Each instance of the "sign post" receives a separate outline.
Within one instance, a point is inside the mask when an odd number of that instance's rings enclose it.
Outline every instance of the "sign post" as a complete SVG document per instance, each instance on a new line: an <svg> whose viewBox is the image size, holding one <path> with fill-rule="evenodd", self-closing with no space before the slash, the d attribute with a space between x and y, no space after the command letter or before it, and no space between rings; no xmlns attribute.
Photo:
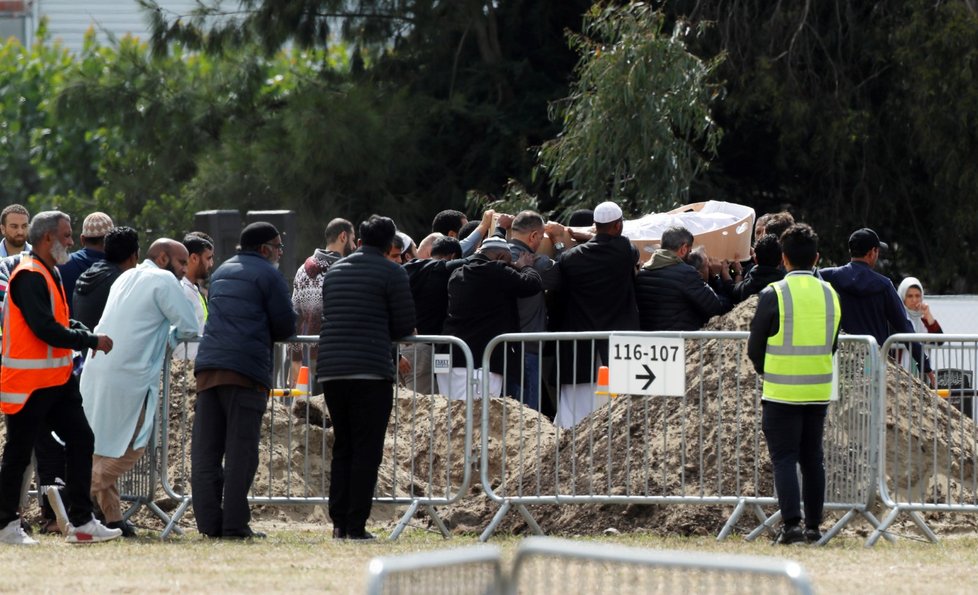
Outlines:
<svg viewBox="0 0 978 595"><path fill-rule="evenodd" d="M609 362L610 376L609 389L610 393L655 396L684 396L686 388L685 343L683 339L614 333L609 336Z"/></svg>

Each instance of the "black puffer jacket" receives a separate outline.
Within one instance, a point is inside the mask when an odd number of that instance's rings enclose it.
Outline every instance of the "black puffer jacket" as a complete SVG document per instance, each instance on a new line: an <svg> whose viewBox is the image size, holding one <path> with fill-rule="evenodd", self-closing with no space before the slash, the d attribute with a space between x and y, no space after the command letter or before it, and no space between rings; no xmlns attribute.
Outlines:
<svg viewBox="0 0 978 595"><path fill-rule="evenodd" d="M334 263L326 273L323 284L323 316L317 362L317 377L320 381L341 378L380 378L393 381L396 376L391 352L392 342L411 334L415 327L415 308L406 271L400 266L388 260L379 249L364 245L351 255Z"/></svg>
<svg viewBox="0 0 978 595"><path fill-rule="evenodd" d="M672 252L660 249L654 253L652 259L641 268L635 279L636 296L640 315L641 330L646 331L672 330L677 331L692 331L701 329L707 320L721 312L722 306L718 296L704 281L697 270L683 262Z"/></svg>
<svg viewBox="0 0 978 595"><path fill-rule="evenodd" d="M261 386L270 388L272 383L272 347L274 342L289 338L294 334L296 317L286 283L280 272L258 252L242 251L222 264L212 275L208 300L208 316L195 364L195 373L205 370L231 370L251 379Z"/></svg>

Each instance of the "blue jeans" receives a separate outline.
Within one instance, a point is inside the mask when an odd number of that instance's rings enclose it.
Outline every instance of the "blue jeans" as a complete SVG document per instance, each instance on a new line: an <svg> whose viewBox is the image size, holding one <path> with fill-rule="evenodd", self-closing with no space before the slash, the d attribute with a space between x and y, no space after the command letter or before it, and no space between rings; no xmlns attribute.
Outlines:
<svg viewBox="0 0 978 595"><path fill-rule="evenodd" d="M506 393L513 398L522 402L525 406L535 410L539 410L539 353L524 353L522 376L519 369L507 369Z"/></svg>

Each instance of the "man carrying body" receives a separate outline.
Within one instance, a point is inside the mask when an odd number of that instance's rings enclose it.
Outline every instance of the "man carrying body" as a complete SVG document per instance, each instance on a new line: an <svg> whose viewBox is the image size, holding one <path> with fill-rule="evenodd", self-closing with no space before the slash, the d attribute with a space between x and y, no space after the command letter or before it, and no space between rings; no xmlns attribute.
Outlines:
<svg viewBox="0 0 978 595"><path fill-rule="evenodd" d="M552 239L557 258L573 240L567 229L558 223L545 224L543 217L534 211L522 211L513 218L510 227L510 248L513 262L517 262L526 253L532 258L532 268L540 275L542 291L530 296L518 299L519 333L540 333L548 331L548 318L545 292L555 290L560 286L560 274L556 262L547 256L537 252L546 234ZM533 409L540 410L540 362L539 343L531 341L517 348L522 356L522 366L508 370L506 381L506 393Z"/></svg>
<svg viewBox="0 0 978 595"><path fill-rule="evenodd" d="M582 332L639 329L639 315L634 293L634 276L639 254L629 240L621 235L623 227L623 212L617 204L608 200L594 208L595 237L564 252L557 260L561 276L561 289L558 301L560 312L556 328L561 331ZM561 427L570 428L608 400L595 395L597 367L608 364L608 341L596 341L596 353L591 349L592 341L577 341L561 341L559 355L561 376L558 380L561 385L556 421Z"/></svg>
<svg viewBox="0 0 978 595"><path fill-rule="evenodd" d="M812 271L818 258L817 237L810 227L804 224L795 224L782 234L783 263L788 272L785 278L762 291L750 328L748 354L758 374L763 376L762 409L762 426L773 467L776 490L783 522L776 542L784 545L819 542L825 490L822 441L826 412L832 388L833 354L836 347L841 314L839 297L830 285L815 278ZM802 517L800 502L803 498L805 507L805 530L801 528ZM802 477L802 494L799 490L796 466L800 466Z"/></svg>
<svg viewBox="0 0 978 595"><path fill-rule="evenodd" d="M69 318L67 301L55 264L67 262L67 248L73 244L69 216L56 210L35 215L29 235L33 248L13 272L4 309L3 358L0 368L0 411L6 414L7 435L0 472L0 542L25 545L38 543L22 532L18 511L23 476L39 433L54 430L64 442L67 462L68 543L91 543L116 538L122 531L106 528L93 517L90 489L94 437L84 414L77 378L72 373L72 350L86 348L109 353L113 342L107 335L97 335L75 326Z"/></svg>
<svg viewBox="0 0 978 595"><path fill-rule="evenodd" d="M418 335L442 335L448 307L448 281L453 271L464 264L466 260L461 259L461 248L457 239L447 236L439 236L432 244L430 250L430 258L416 258L403 265L409 277L410 286L415 308ZM401 375L401 381L406 387L419 393L432 394L434 387L431 370L433 349L431 343L411 343L401 346L401 352L410 364L412 373Z"/></svg>
<svg viewBox="0 0 978 595"><path fill-rule="evenodd" d="M163 238L151 244L143 263L121 275L111 288L105 308L97 329L116 336L115 349L105 357L89 358L81 377L80 386L86 416L95 434L94 456L91 481L91 494L105 516L106 526L122 530L125 537L136 536L132 526L123 521L117 484L118 478L133 467L142 455L154 429L159 395L159 379L168 342L173 346L177 340L197 335L197 323L191 305L183 296L179 281L187 268L188 252L181 242Z"/></svg>
<svg viewBox="0 0 978 595"><path fill-rule="evenodd" d="M192 486L193 504L198 531L208 537L238 539L265 536L251 530L247 497L257 469L261 422L272 383L272 348L274 343L289 338L295 332L295 317L286 283L277 269L284 248L278 230L268 222L254 222L241 231L238 254L222 264L211 277L207 320L195 363L197 394L192 439Z"/></svg>
<svg viewBox="0 0 978 595"><path fill-rule="evenodd" d="M658 331L667 330L690 331L699 330L710 317L720 314L722 309L721 301L715 292L704 280L699 272L685 262L693 247L693 236L685 227L671 227L662 234L661 247L654 252L650 260L641 267L635 279L636 295L640 316L641 331Z"/></svg>
<svg viewBox="0 0 978 595"><path fill-rule="evenodd" d="M880 252L888 248L872 229L862 228L852 233L849 239L850 262L844 266L820 269L819 273L823 280L829 282L838 294L842 309L841 329L849 334L860 335L872 335L881 347L891 334L915 332L891 280L873 270L879 259ZM924 357L919 343L911 343L911 353L915 362L924 360L923 371L934 385L933 372L930 367L928 358Z"/></svg>
<svg viewBox="0 0 978 595"><path fill-rule="evenodd" d="M84 220L80 237L81 249L71 254L67 263L58 266L66 293L69 298L69 309L72 315L74 311L71 297L74 293L74 289L77 279L91 266L104 258L104 237L114 225L111 219L107 214L100 212L92 212Z"/></svg>
<svg viewBox="0 0 978 595"><path fill-rule="evenodd" d="M517 299L534 295L541 291L540 274L532 268L533 254L525 253L514 263L510 247L504 239L494 236L484 240L479 251L452 273L448 285L448 311L444 327L444 334L455 336L465 342L476 359L475 366L481 373L490 375L489 394L482 397L499 396L502 392L502 375L504 367L515 372L520 365L514 345L501 343L491 354L489 371L481 368L481 357L490 341L497 335L519 331L520 326ZM453 399L465 399L467 377L464 357L460 349L452 346L452 374L438 376L439 392Z"/></svg>

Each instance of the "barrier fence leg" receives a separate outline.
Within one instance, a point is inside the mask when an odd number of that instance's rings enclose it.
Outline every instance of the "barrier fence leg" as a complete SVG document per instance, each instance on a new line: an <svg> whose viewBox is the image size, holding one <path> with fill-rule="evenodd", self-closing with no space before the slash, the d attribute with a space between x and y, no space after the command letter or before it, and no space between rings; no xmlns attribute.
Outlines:
<svg viewBox="0 0 978 595"><path fill-rule="evenodd" d="M737 504L733 512L725 524L718 536L716 541L722 541L728 537L739 520L746 508L747 502L742 498Z"/></svg>
<svg viewBox="0 0 978 595"><path fill-rule="evenodd" d="M875 529L879 529L881 524L879 520L868 510L862 510L861 513L870 525ZM891 543L896 543L896 538L887 532L882 533L882 537Z"/></svg>
<svg viewBox="0 0 978 595"><path fill-rule="evenodd" d="M771 532L776 524L781 518L781 511L779 510L769 517L761 524L752 531L745 539L747 541L752 541L758 538L765 531Z"/></svg>
<svg viewBox="0 0 978 595"><path fill-rule="evenodd" d="M858 512L856 509L850 509L828 530L824 533L819 541L815 544L820 546L825 544L842 530Z"/></svg>
<svg viewBox="0 0 978 595"><path fill-rule="evenodd" d="M526 521L534 535L544 536L544 533L538 524L523 504L518 504L517 509Z"/></svg>
<svg viewBox="0 0 978 595"><path fill-rule="evenodd" d="M164 522L168 527L171 520L169 516L152 501L148 501L145 505L153 514ZM183 535L183 531L179 526L174 526L173 530L179 535Z"/></svg>
<svg viewBox="0 0 978 595"><path fill-rule="evenodd" d="M426 504L425 509L434 523L441 533L446 539L451 537L451 533L447 528L443 521L438 514L434 506Z"/></svg>
<svg viewBox="0 0 978 595"><path fill-rule="evenodd" d="M415 500L411 504L405 514L401 518L397 524L388 539L392 541L397 539L406 527L407 523L412 519L417 512L420 506L419 501Z"/></svg>
<svg viewBox="0 0 978 595"><path fill-rule="evenodd" d="M872 547L885 532L894 521L901 511L900 507L898 505L896 508L892 509L882 522L870 535L865 544L868 547Z"/></svg>
<svg viewBox="0 0 978 595"><path fill-rule="evenodd" d="M161 534L161 539L166 539L170 533L175 531L179 534L183 534L177 525L179 521L186 512L192 502L191 497L185 497L180 504L171 517L169 522Z"/></svg>
<svg viewBox="0 0 978 595"><path fill-rule="evenodd" d="M504 516L507 514L512 504L508 500L503 502L501 507L493 517L489 524L480 536L478 541L483 542L488 540L492 535Z"/></svg>
<svg viewBox="0 0 978 595"><path fill-rule="evenodd" d="M937 537L925 522L919 512L915 511L909 513L912 520L914 521L918 528L931 543L937 543L940 541Z"/></svg>

